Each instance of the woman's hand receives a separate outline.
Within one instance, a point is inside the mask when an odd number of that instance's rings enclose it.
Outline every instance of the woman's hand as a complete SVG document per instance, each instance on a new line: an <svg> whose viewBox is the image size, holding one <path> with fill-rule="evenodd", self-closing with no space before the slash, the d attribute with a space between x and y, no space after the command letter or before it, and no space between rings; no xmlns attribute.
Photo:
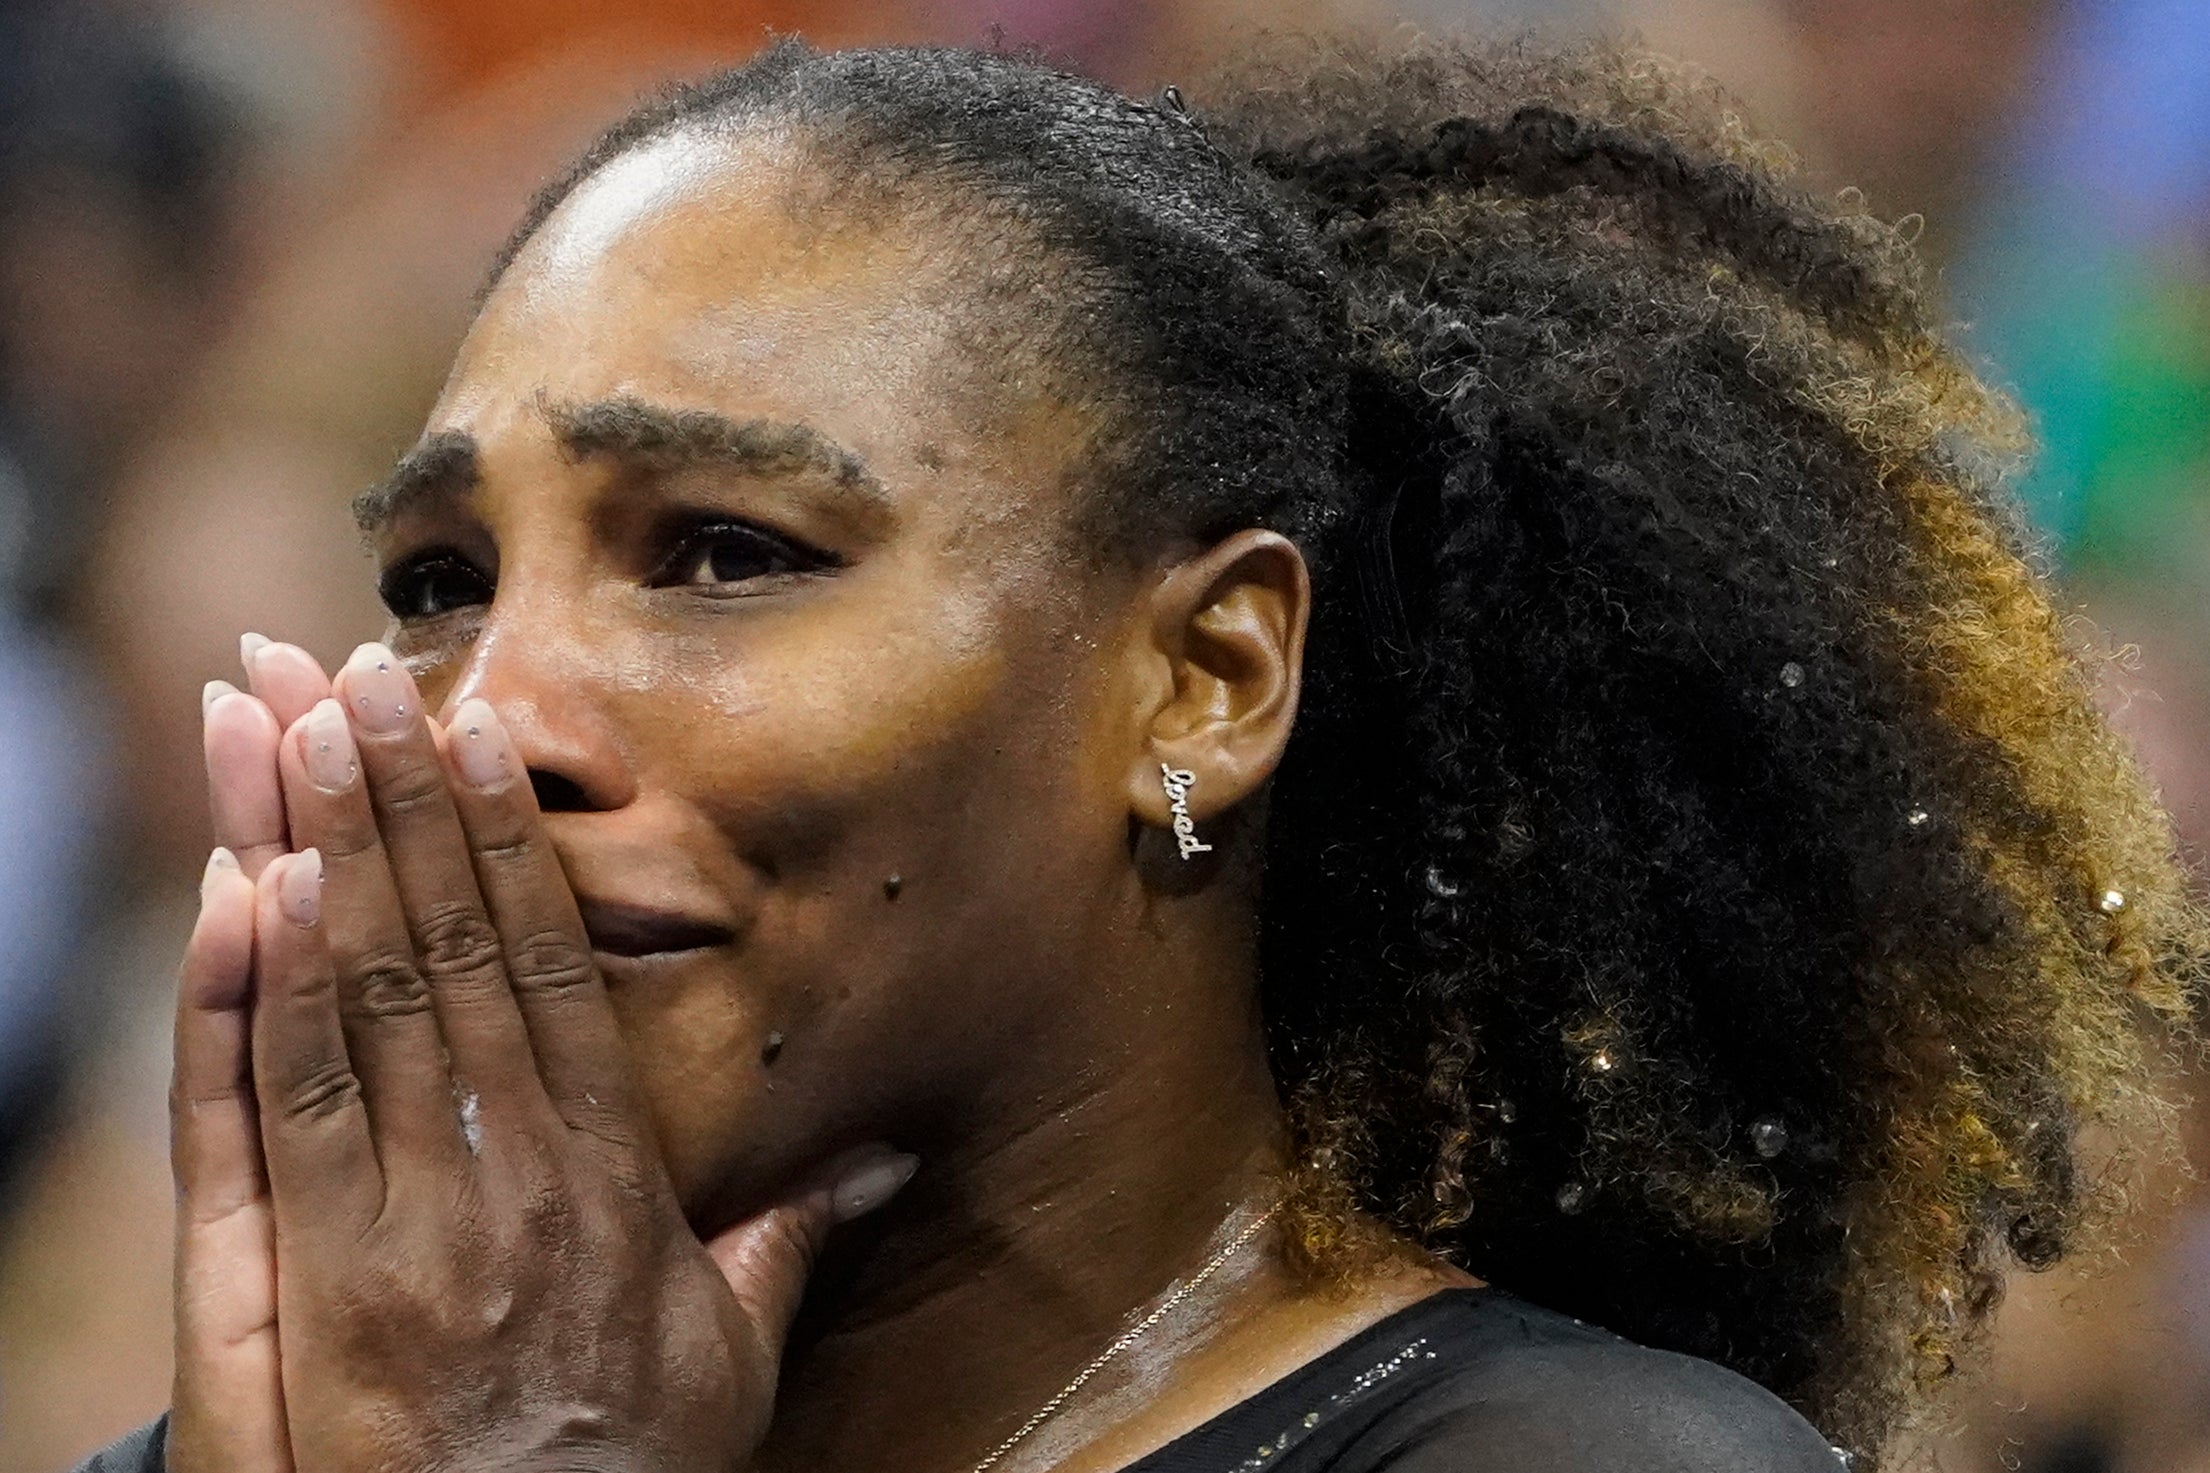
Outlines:
<svg viewBox="0 0 2210 1473"><path fill-rule="evenodd" d="M291 1473L293 1466L284 1416L276 1319L275 1228L261 1153L249 1049L253 881L289 844L277 763L280 732L330 692L328 677L305 651L248 636L242 650L251 696L217 681L203 700L210 800L218 846L203 878L201 914L180 967L171 1101L172 1157L177 1187L175 1246L176 1370L169 1437L169 1466L181 1473L196 1469L249 1473Z"/></svg>
<svg viewBox="0 0 2210 1473"><path fill-rule="evenodd" d="M766 1431L784 1336L820 1244L832 1225L880 1204L910 1174L911 1162L879 1148L840 1158L806 1187L706 1250L686 1226L657 1155L574 901L541 827L530 782L490 706L470 700L440 734L390 652L369 645L339 675L334 692L285 733L278 760L295 854L274 859L254 886L252 1063L275 1232L283 1405L294 1462L308 1469L742 1468ZM235 902L225 898L217 941L234 946Z"/></svg>

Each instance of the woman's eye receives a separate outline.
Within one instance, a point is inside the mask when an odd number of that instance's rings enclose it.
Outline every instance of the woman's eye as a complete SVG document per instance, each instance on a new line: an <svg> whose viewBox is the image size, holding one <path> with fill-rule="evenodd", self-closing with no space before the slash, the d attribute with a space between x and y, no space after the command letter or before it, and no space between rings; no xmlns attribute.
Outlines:
<svg viewBox="0 0 2210 1473"><path fill-rule="evenodd" d="M419 555L399 562L386 571L379 580L379 592L388 612L401 621L427 620L461 608L489 603L494 590L490 580L482 571L456 553L442 552Z"/></svg>
<svg viewBox="0 0 2210 1473"><path fill-rule="evenodd" d="M764 530L740 524L724 524L695 530L682 539L654 581L662 586L704 588L736 585L779 575L812 573L834 565L834 559Z"/></svg>

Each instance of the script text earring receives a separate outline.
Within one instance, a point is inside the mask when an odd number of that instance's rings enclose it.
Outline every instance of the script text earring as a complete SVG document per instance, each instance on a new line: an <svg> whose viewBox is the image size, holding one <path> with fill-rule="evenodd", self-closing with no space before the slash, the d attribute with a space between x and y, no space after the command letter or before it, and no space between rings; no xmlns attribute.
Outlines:
<svg viewBox="0 0 2210 1473"><path fill-rule="evenodd" d="M1194 855L1211 851L1213 846L1201 842L1195 836L1193 819L1188 808L1188 795L1198 779L1193 771L1173 769L1169 764L1161 763L1164 790L1169 801L1172 823L1183 861L1190 860Z"/></svg>

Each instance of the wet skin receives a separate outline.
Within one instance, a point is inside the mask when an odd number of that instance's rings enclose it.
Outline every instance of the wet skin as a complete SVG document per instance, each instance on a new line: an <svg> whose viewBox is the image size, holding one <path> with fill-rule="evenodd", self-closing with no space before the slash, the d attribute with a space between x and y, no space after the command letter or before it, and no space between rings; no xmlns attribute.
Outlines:
<svg viewBox="0 0 2210 1473"><path fill-rule="evenodd" d="M925 248L790 218L773 169L672 198L632 187L664 184L669 162L650 154L617 166L556 220L484 313L429 424L432 438L471 450L473 477L448 472L406 492L376 539L388 591L435 616L399 620L391 640L438 706L481 695L501 712L554 810L547 822L589 919L618 907L693 924L707 945L635 958L602 954L680 1193L708 1231L834 1146L882 1137L947 1167L1081 1101L1100 1059L1128 1051L1124 1006L1076 996L1079 974L1106 977L1146 899L1128 863L1129 672L1106 652L1127 642L1131 587L1070 580L1058 470L1066 448L1052 405L999 405L999 417L1036 430L977 438L975 420L936 385L973 373L947 342ZM786 439L794 426L838 448L846 474L793 457L757 468L701 447L643 450L636 444L684 413Z"/></svg>
<svg viewBox="0 0 2210 1473"><path fill-rule="evenodd" d="M618 160L566 202L487 302L425 432L371 509L396 651L445 717L478 698L496 711L545 808L545 832L579 904L677 1200L701 1239L758 1214L846 1149L880 1141L921 1158L920 1176L880 1216L833 1244L788 1357L759 1467L965 1468L1107 1343L1124 1316L1204 1261L1226 1218L1275 1197L1285 1135L1258 1024L1250 895L1228 812L1259 794L1293 718L1308 584L1294 548L1258 532L1119 571L1074 542L1066 469L1094 426L1030 375L974 358L953 246L927 231L792 205L808 162L782 144L676 138ZM1384 1272L1344 1298L1298 1288L1262 1246L1004 1467L1115 1468L1451 1276L1431 1264ZM1160 764L1197 773L1188 808L1222 852L1181 869Z"/></svg>

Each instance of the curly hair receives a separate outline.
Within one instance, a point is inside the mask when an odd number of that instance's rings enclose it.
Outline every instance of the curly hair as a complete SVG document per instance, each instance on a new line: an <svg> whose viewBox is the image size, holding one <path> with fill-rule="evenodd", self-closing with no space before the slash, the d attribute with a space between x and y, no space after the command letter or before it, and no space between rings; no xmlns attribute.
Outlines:
<svg viewBox="0 0 2210 1473"><path fill-rule="evenodd" d="M1944 342L1907 241L1852 200L1815 199L1712 89L1634 52L1512 43L1324 44L1221 79L1196 112L1174 91L1140 102L1026 59L935 48L818 54L795 43L640 109L541 196L502 267L583 177L670 130L783 128L843 179L942 198L1055 290L1024 346L1106 424L1081 473L1087 515L1144 558L1249 525L1281 529L1306 551L1318 590L1299 725L1268 797L1261 995L1303 1162L1296 1245L1316 1273L1342 1267L1369 1218L1530 1298L1757 1378L1868 1459L1971 1341L2011 1259L2040 1268L2078 1244L2114 1190L2080 1162L2083 1128L2158 1126L2149 1064L2198 1010L2210 940L2152 793L2091 702L2093 668L2035 566L2004 486L2024 443L2018 414Z"/></svg>

